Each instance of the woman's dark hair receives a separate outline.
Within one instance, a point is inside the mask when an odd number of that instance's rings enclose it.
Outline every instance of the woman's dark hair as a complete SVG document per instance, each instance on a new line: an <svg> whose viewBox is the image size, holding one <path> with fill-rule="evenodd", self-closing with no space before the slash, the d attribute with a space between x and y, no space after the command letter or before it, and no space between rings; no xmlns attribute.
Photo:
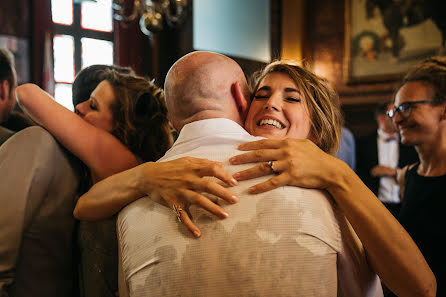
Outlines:
<svg viewBox="0 0 446 297"><path fill-rule="evenodd" d="M113 89L116 100L111 106L113 118L113 129L112 134L118 138L124 145L142 161L154 161L160 158L169 149L172 144L172 138L167 118L167 111L164 100L163 91L152 82L145 78L136 76L131 68L106 65L92 65L80 71L76 77L72 87L73 95L73 102L74 106L89 99L92 92L102 80L106 80L110 83ZM84 164L81 170L84 172L79 193L85 193L91 185L91 180L89 171Z"/></svg>
<svg viewBox="0 0 446 297"><path fill-rule="evenodd" d="M87 67L81 70L76 76L72 86L72 97L73 107L89 99L91 94L100 82L107 79L111 73L107 70L114 70L118 72L123 74L134 75L134 71L129 67L123 67L115 65L108 65L96 64Z"/></svg>
<svg viewBox="0 0 446 297"><path fill-rule="evenodd" d="M167 117L167 109L165 103L163 90L147 79L139 76L122 74L111 69L111 75L107 80L113 88L116 100L111 106L114 123L114 127L112 133L131 151L144 162L151 161L155 161L164 155L172 144L172 138Z"/></svg>

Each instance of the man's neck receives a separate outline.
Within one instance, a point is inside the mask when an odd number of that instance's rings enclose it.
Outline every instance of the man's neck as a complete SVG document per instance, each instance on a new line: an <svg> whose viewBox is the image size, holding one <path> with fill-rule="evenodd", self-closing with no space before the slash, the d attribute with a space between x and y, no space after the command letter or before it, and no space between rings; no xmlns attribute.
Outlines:
<svg viewBox="0 0 446 297"><path fill-rule="evenodd" d="M239 115L229 114L226 112L215 110L205 110L207 111L202 111L195 114L190 117L180 121L181 128L178 129L181 130L184 125L197 121L216 118L225 118L233 121L243 127L244 125L243 121L241 120Z"/></svg>

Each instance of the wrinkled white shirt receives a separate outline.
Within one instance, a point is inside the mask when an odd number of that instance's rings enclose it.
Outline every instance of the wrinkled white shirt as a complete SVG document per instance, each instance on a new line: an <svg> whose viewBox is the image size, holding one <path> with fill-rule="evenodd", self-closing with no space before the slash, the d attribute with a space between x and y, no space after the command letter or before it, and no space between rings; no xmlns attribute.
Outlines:
<svg viewBox="0 0 446 297"><path fill-rule="evenodd" d="M190 210L195 222L202 232L201 238L195 239L177 219L173 210L163 206L148 198L142 198L129 205L120 212L117 223L120 258L120 296L276 296L343 296L347 297L382 296L382 290L378 277L370 269L366 261L363 247L349 224L325 192L288 186L257 195L247 194L248 187L271 178L271 176L241 182L230 190L240 199L238 203L230 205L215 197L208 197L224 207L230 213L228 218L221 220L201 209L191 206ZM250 135L235 122L225 119L208 119L185 125L174 145L159 162L166 161L186 156L200 157L223 162L223 167L232 174L254 165L229 165L228 158L241 153L236 148L241 143L262 139Z"/></svg>

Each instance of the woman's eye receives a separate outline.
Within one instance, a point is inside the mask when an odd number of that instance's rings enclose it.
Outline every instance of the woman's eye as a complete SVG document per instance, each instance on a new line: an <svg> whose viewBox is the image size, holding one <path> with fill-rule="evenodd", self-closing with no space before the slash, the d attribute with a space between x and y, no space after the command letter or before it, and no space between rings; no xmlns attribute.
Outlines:
<svg viewBox="0 0 446 297"><path fill-rule="evenodd" d="M285 99L289 102L296 103L301 102L301 99L293 98L291 97L289 97Z"/></svg>
<svg viewBox="0 0 446 297"><path fill-rule="evenodd" d="M259 100L263 99L267 99L269 97L266 95L256 94L255 96L254 94L254 99Z"/></svg>
<svg viewBox="0 0 446 297"><path fill-rule="evenodd" d="M90 109L95 110L97 110L96 106L94 104L90 103Z"/></svg>

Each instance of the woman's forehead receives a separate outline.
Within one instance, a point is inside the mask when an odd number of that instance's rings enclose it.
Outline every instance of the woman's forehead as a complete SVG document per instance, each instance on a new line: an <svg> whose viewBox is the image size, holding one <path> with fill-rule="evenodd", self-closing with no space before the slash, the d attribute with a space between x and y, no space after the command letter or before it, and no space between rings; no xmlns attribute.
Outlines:
<svg viewBox="0 0 446 297"><path fill-rule="evenodd" d="M403 102L421 100L434 99L435 92L433 86L429 83L421 81L412 81L414 82L409 82L403 85L398 91L395 97L395 104L399 104Z"/></svg>
<svg viewBox="0 0 446 297"><path fill-rule="evenodd" d="M293 85L297 90L297 84L293 78L288 74L283 72L276 71L266 74L262 79L259 84L259 87L262 87L263 85L280 84L284 84Z"/></svg>

